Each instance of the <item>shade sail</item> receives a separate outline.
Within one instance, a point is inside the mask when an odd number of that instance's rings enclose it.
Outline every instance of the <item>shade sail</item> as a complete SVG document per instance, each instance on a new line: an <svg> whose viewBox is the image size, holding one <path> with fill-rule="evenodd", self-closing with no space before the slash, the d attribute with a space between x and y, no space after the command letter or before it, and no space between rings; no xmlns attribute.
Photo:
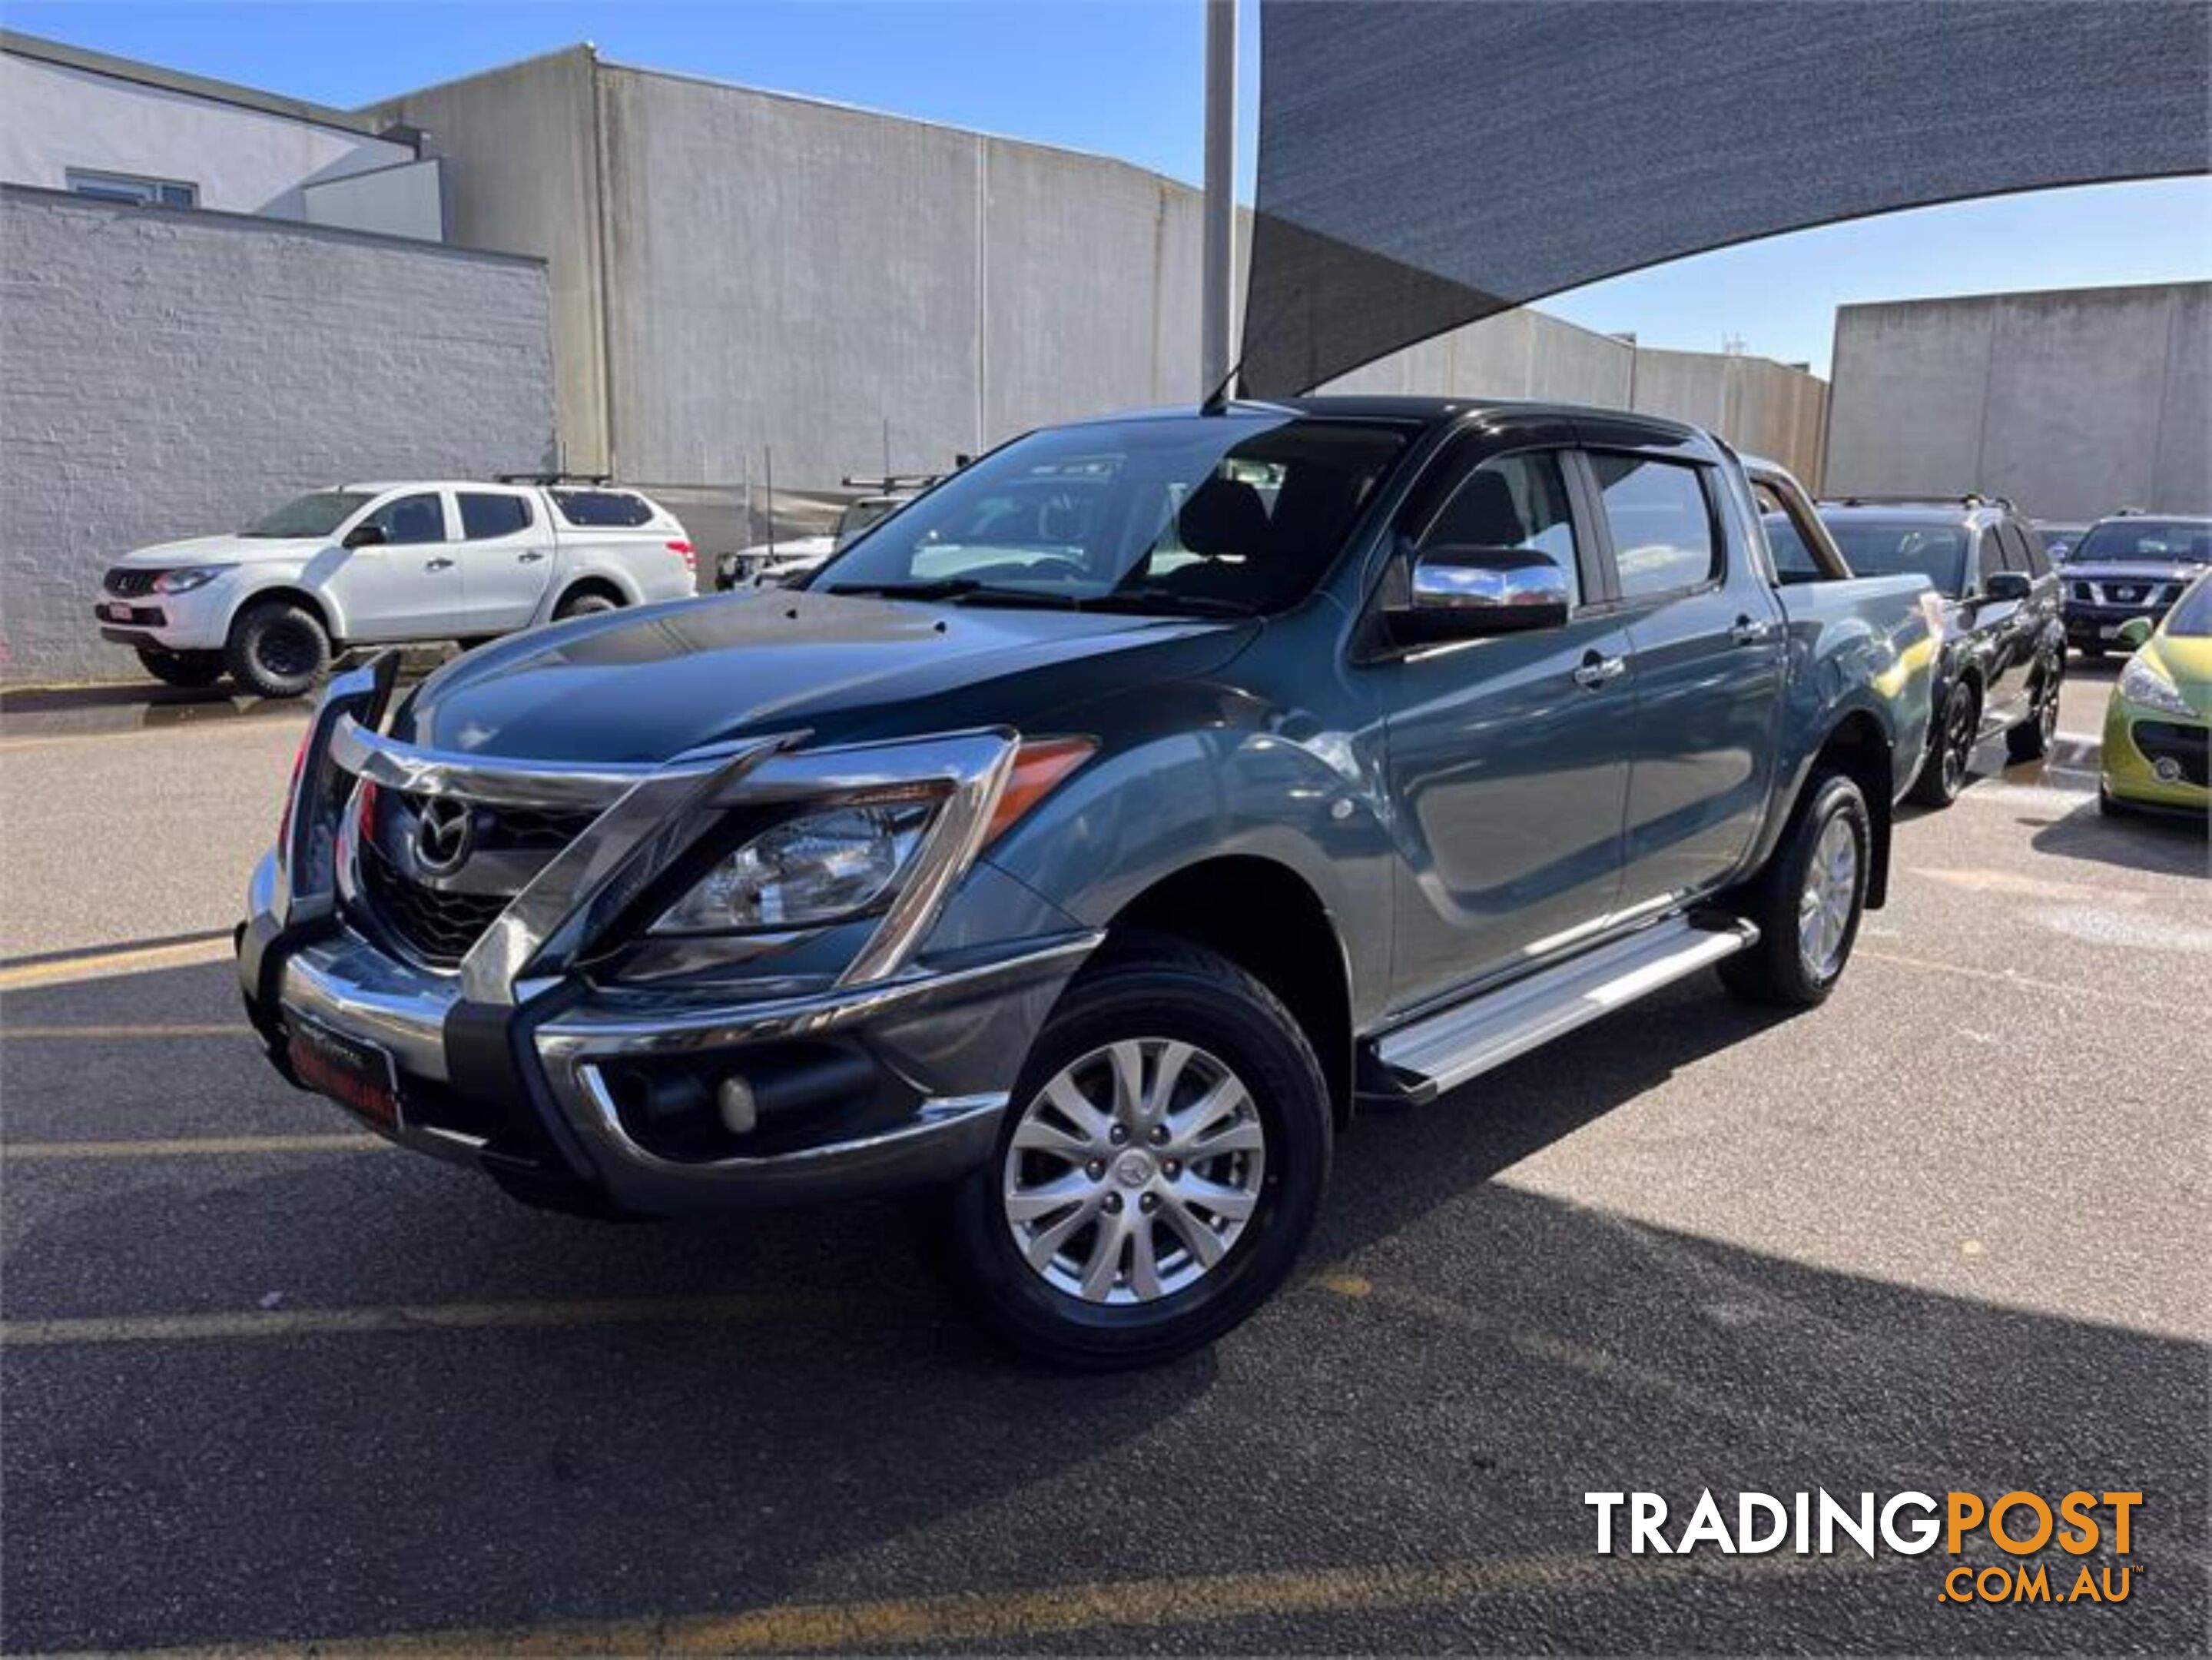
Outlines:
<svg viewBox="0 0 2212 1660"><path fill-rule="evenodd" d="M1768 234L1934 202L2068 184L2202 172L2212 165L2212 10L2196 0L1262 0L1260 166L1243 350L1243 387L1258 397L1292 394L1445 329L1604 277Z"/></svg>

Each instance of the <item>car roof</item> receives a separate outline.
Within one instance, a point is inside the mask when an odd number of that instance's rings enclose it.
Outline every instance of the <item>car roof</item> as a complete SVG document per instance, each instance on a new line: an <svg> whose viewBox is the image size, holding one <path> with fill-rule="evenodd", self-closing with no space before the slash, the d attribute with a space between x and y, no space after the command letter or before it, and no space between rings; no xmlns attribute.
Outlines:
<svg viewBox="0 0 2212 1660"><path fill-rule="evenodd" d="M1895 502L1875 503L1859 502L1822 500L1815 503L1817 511L1825 518L1834 516L1876 522L1927 522L1932 520L1964 526L2001 520L2008 515L2006 508L1988 503L1970 506L1958 502L1930 501L1918 503Z"/></svg>
<svg viewBox="0 0 2212 1660"><path fill-rule="evenodd" d="M322 487L330 490L374 495L402 489L528 489L539 486L532 481L473 478L419 478L355 481ZM544 486L551 489L620 493L643 497L644 492L635 487L612 483L595 483L577 481Z"/></svg>
<svg viewBox="0 0 2212 1660"><path fill-rule="evenodd" d="M1705 435L1699 428L1668 417L1635 411L1552 401L1427 395L1324 394L1268 400L1237 399L1224 406L1226 413L1250 416L1288 413L1317 419L1390 420L1433 428L1449 424L1465 417L1486 413L1553 416L1565 418L1584 417L1644 427L1655 436L1676 439ZM1179 404L1118 412L1066 424L1086 425L1122 421L1190 418L1208 413L1196 405Z"/></svg>
<svg viewBox="0 0 2212 1660"><path fill-rule="evenodd" d="M2124 513L2107 515L2093 521L2089 528L2109 523L2152 522L2196 526L2200 525L2212 526L2212 515L2185 514L2172 514L2148 511L2130 510Z"/></svg>

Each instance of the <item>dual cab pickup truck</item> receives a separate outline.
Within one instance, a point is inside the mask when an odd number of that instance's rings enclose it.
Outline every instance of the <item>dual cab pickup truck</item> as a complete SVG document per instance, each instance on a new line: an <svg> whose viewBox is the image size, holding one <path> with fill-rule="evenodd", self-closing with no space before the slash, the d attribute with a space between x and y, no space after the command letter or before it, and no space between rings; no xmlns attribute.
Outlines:
<svg viewBox="0 0 2212 1660"><path fill-rule="evenodd" d="M168 684L211 686L227 672L241 688L265 697L297 696L313 690L337 650L365 644L458 640L470 644L541 623L696 593L696 555L681 523L641 493L599 483L417 482L345 483L297 498L242 532L155 545L130 553L107 571L94 615L105 640L133 648L147 672Z"/></svg>
<svg viewBox="0 0 2212 1660"><path fill-rule="evenodd" d="M475 1166L530 1202L592 1213L659 1214L933 1187L963 1285L991 1328L1027 1353L1091 1367L1160 1361L1217 1338L1281 1284L1316 1220L1336 1139L1362 1103L1426 1101L1653 989L1713 965L1738 994L1791 1006L1826 998L1887 882L1892 808L1925 749L1936 617L1920 575L1851 579L1790 478L1678 423L1599 410L1457 401L1321 398L1106 420L1032 433L942 482L790 591L708 599L541 629L450 663L399 700L388 659L334 680L307 738L277 848L256 872L239 958L249 1010L277 1068L402 1143ZM1802 514L1826 579L1777 584L1752 476ZM1043 488L1070 502L1050 516L1006 509Z"/></svg>

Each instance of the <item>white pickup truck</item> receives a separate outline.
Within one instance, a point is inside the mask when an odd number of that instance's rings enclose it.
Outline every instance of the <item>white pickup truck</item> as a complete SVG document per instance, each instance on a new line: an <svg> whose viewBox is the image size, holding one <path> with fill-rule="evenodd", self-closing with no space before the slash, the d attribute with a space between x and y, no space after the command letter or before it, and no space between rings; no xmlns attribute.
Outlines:
<svg viewBox="0 0 2212 1660"><path fill-rule="evenodd" d="M131 551L107 571L94 615L104 639L135 648L146 671L170 685L206 687L228 672L244 689L267 697L301 696L312 689L337 652L360 644L453 641L468 645L547 621L695 593L696 554L684 526L663 508L633 489L551 480L371 482L340 485L301 496L241 532L167 543Z"/></svg>

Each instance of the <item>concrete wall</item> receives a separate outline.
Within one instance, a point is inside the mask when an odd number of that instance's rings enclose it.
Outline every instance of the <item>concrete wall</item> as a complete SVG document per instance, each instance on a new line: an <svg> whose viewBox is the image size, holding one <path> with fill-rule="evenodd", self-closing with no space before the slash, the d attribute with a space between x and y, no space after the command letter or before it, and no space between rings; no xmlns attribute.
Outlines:
<svg viewBox="0 0 2212 1660"><path fill-rule="evenodd" d="M771 449L778 489L822 489L847 472L933 470L1038 423L1196 395L1199 193L1117 161L708 81L601 64L580 48L380 105L374 114L422 127L447 168L449 222L455 241L542 256L553 282L562 433L568 464L670 489L704 544L738 536L702 520L700 492L728 504L761 497Z"/></svg>
<svg viewBox="0 0 2212 1660"><path fill-rule="evenodd" d="M1781 461L1810 483L1817 483L1822 465L1826 404L1825 383L1802 370L1759 358L1641 348L1562 321L1538 311L1519 310L1493 317L1398 352L1329 384L1327 392L1417 393L1556 400L1666 415L1706 427L1741 449Z"/></svg>
<svg viewBox="0 0 2212 1660"><path fill-rule="evenodd" d="M304 217L308 222L424 240L442 241L445 237L441 162L431 157L310 184L303 188Z"/></svg>
<svg viewBox="0 0 2212 1660"><path fill-rule="evenodd" d="M2033 516L2081 521L2130 504L2164 511L2212 512L2212 283L1989 295L1846 307L1838 312L1827 489L1835 494L1983 491L2007 495Z"/></svg>
<svg viewBox="0 0 2212 1660"><path fill-rule="evenodd" d="M0 675L13 682L137 673L125 651L99 643L90 612L101 573L117 555L148 543L234 530L300 490L351 477L471 476L548 464L553 416L544 271L536 263L264 219L96 204L60 193L0 187Z"/></svg>
<svg viewBox="0 0 2212 1660"><path fill-rule="evenodd" d="M369 112L379 122L403 122L426 131L424 153L442 161L449 234L457 244L543 259L550 285L558 427L564 464L576 471L610 471L606 430L605 359L593 58L580 46L392 100Z"/></svg>
<svg viewBox="0 0 2212 1660"><path fill-rule="evenodd" d="M6 52L0 54L0 180L61 190L71 167L193 184L202 208L292 219L307 216L301 189L307 183L413 161L412 147L367 135Z"/></svg>

